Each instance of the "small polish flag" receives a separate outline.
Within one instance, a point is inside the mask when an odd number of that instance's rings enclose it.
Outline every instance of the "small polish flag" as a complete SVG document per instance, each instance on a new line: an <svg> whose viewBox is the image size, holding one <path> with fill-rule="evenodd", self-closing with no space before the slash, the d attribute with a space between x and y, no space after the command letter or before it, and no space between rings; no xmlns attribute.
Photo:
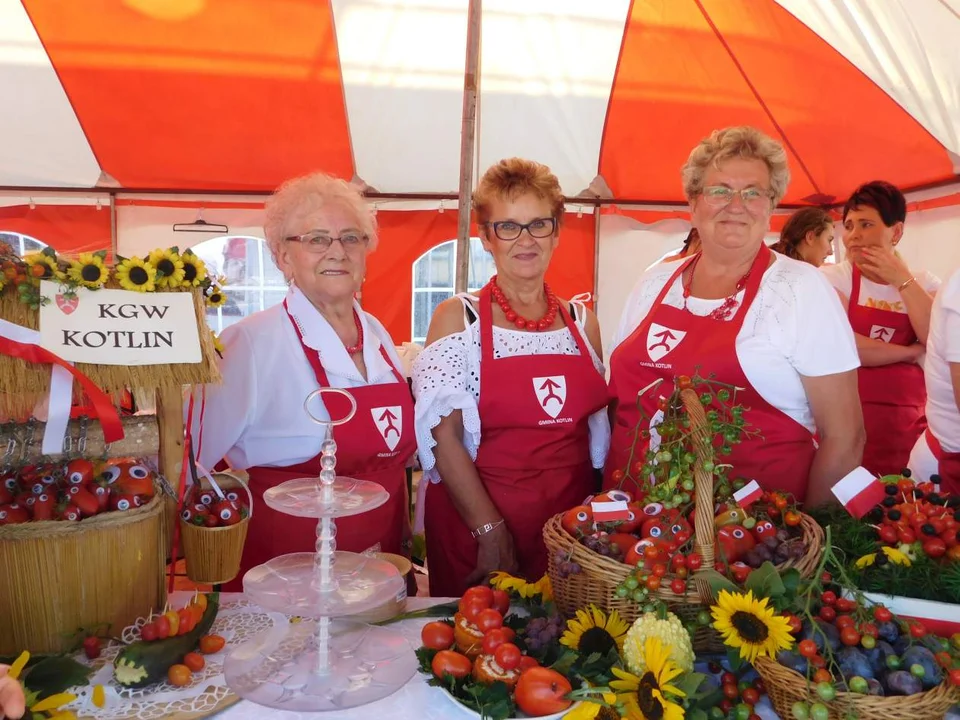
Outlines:
<svg viewBox="0 0 960 720"><path fill-rule="evenodd" d="M758 483L754 479L742 488L733 494L733 498L740 507L746 509L760 498L763 492Z"/></svg>
<svg viewBox="0 0 960 720"><path fill-rule="evenodd" d="M862 467L858 467L834 485L831 490L835 496L850 514L858 518L862 517L872 508L883 501L885 494L884 485L870 472Z"/></svg>
<svg viewBox="0 0 960 720"><path fill-rule="evenodd" d="M630 511L626 501L595 501L591 503L591 508L596 522L610 522L625 521L630 519Z"/></svg>

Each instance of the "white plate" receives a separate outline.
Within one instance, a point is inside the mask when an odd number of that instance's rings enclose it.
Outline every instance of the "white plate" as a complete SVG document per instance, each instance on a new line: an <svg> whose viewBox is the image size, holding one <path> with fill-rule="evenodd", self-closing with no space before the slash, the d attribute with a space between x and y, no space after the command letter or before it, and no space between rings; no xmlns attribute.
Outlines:
<svg viewBox="0 0 960 720"><path fill-rule="evenodd" d="M480 719L481 715L470 708L464 705L446 689L434 686L430 686L438 690L451 702L461 709L467 717ZM573 704L565 710L555 714L539 716L535 716L537 720L560 720L568 713L580 704L579 702ZM515 718L509 718L506 720L527 720L533 717L522 713Z"/></svg>

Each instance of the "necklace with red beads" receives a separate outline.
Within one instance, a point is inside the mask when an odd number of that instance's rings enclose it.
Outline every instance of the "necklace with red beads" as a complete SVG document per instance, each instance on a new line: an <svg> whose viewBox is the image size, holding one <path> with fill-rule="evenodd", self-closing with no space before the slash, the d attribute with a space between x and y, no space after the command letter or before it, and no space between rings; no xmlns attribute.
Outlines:
<svg viewBox="0 0 960 720"><path fill-rule="evenodd" d="M358 313L354 309L354 319L357 332L357 342L354 346L349 346L344 343L347 353L351 356L362 353L364 341L363 330L361 322Z"/></svg>
<svg viewBox="0 0 960 720"><path fill-rule="evenodd" d="M740 278L733 293L726 297L721 305L710 313L708 317L715 320L719 320L723 321L728 320L738 307L740 302L735 298L745 287L752 271L752 265L749 271ZM690 297L694 272L701 255L698 255L693 261L690 267L689 279L683 283L683 310L690 312L687 305L688 298Z"/></svg>
<svg viewBox="0 0 960 720"><path fill-rule="evenodd" d="M547 299L547 312L538 320L531 320L521 317L511 306L509 301L497 283L497 275L490 280L490 289L492 298L500 307L508 321L513 323L519 330L544 331L552 327L559 309L559 301L546 282L544 285L544 292Z"/></svg>

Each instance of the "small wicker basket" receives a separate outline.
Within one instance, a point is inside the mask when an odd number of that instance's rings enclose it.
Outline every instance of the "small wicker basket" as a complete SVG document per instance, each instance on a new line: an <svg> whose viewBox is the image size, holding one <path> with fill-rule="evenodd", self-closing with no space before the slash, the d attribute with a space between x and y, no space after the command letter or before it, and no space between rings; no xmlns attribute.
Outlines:
<svg viewBox="0 0 960 720"><path fill-rule="evenodd" d="M216 585L231 581L239 574L244 545L253 511L253 499L248 487L240 478L230 472L221 472L212 474L217 486L224 491L241 488L249 498L249 515L233 526L208 528L198 526L179 520L180 524L187 575L190 580L196 583ZM211 484L202 474L199 479L201 487Z"/></svg>
<svg viewBox="0 0 960 720"><path fill-rule="evenodd" d="M841 720L851 712L860 720L940 720L952 706L960 702L960 689L945 682L930 690L910 696L877 696L846 692L838 692L834 701L823 703L828 707L830 720ZM763 680L766 690L778 715L783 718L792 717L792 707L795 702L808 700L808 682L804 676L770 658L760 657L754 665Z"/></svg>
<svg viewBox="0 0 960 720"><path fill-rule="evenodd" d="M615 589L634 571L632 567L594 552L579 542L561 527L562 515L556 515L545 524L543 534L548 554L548 570L557 607L564 616L572 617L577 610L592 603L608 611L616 610L627 622L632 622L642 614L641 606L631 599L618 597ZM713 593L702 572L714 568L716 535L714 520L714 476L703 469L703 462L713 458L713 445L705 412L698 395L692 389L681 390L680 397L690 419L695 449L698 460L694 468L695 489L694 547L703 559L702 570L693 574L686 593L679 596L663 585L654 594L685 622L691 622L700 611L714 602ZM824 540L822 528L810 517L804 514L801 518L802 540L807 549L803 557L776 566L782 571L794 567L805 577L809 577L817 567ZM723 652L727 650L711 627L699 627L693 639L695 649L701 652ZM558 550L582 568L580 573L562 577L559 571Z"/></svg>

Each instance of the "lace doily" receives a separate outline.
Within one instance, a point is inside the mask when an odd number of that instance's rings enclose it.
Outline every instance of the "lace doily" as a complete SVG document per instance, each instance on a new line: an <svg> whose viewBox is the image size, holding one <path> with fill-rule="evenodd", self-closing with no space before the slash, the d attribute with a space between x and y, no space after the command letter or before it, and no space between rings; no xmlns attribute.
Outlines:
<svg viewBox="0 0 960 720"><path fill-rule="evenodd" d="M206 663L202 671L193 674L191 685L177 688L165 681L138 689L120 689L114 681L113 662L124 646L116 643L104 647L101 657L91 663L95 669L86 686L71 689L78 699L67 707L79 717L94 717L98 720L152 720L179 715L201 716L213 712L231 693L225 683L223 665L228 649L275 625L291 622L287 616L266 611L242 598L223 600L210 633L224 637L227 643L222 652L204 656ZM125 629L121 636L125 644L140 639L140 627L146 623L145 619L140 619L136 624ZM93 686L103 685L105 693L105 705L100 709L93 704Z"/></svg>

